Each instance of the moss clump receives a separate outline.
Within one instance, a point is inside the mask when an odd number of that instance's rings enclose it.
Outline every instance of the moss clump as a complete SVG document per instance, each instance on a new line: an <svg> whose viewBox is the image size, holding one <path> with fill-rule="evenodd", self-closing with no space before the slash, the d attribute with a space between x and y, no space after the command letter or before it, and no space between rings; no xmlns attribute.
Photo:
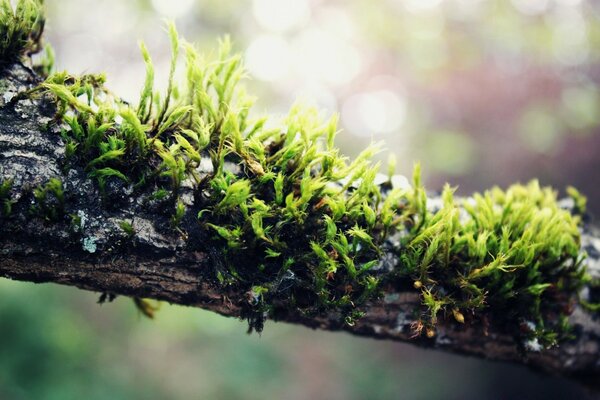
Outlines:
<svg viewBox="0 0 600 400"><path fill-rule="evenodd" d="M350 163L334 145L338 118L321 119L316 109L295 105L283 121L269 125L267 117L249 118L253 100L238 83L244 74L240 56L232 54L229 39L222 40L216 58L204 57L190 44L181 42L173 25L168 26L173 52L167 92L162 96L154 90L154 67L143 43L141 49L146 65L146 79L137 107L122 101L105 88L103 75L72 76L63 72L50 75L38 89L56 95L59 117L66 125L62 132L69 167L83 168L102 190L108 183L117 181L134 189L134 194L169 203L171 226L186 238L190 249L207 247L206 242L187 235L189 229L209 238L215 253L215 281L247 294L247 314L252 328L261 329L263 316L283 310L310 316L335 310L348 325L362 315L361 306L379 295L380 282L418 289L424 304L416 313L415 333L433 337L439 316L450 315L459 323L469 323L489 315L508 324L508 330L520 335L522 323L532 328L524 335L550 345L564 336L568 302L583 283L579 244L578 218L559 208L555 193L534 183L524 186L516 185L503 192L497 188L468 200L454 200L451 188L444 189L442 204L434 210L420 182L420 171L415 171L413 188L393 188L391 182L378 180L379 165L370 161L377 148L372 145ZM181 48L185 53L185 82L175 85L174 78ZM397 254L396 266L381 260L385 252ZM182 194L191 190L194 199L184 201ZM120 225L124 232L132 231L127 225Z"/></svg>
<svg viewBox="0 0 600 400"><path fill-rule="evenodd" d="M281 125L266 128L266 118L251 119L248 115L253 101L237 83L244 74L240 57L232 54L229 39L222 40L215 60L200 62L203 58L191 44L182 44L172 24L169 31L173 48L173 59L167 91L163 98L153 90L153 67L144 45L141 51L147 64L147 77L138 106L133 107L112 96L104 87L104 78L99 75L71 76L65 73L52 74L40 88L53 93L59 104L59 116L69 126L62 132L69 164L83 167L102 189L109 180L118 180L154 197L167 197L172 204L171 226L183 230L182 221L190 214L206 235L213 239L213 245L225 254L226 264L217 264L215 275L223 285L233 285L256 294L257 301L252 301L251 318L272 310L278 302L310 314L330 309L340 310L350 324L356 315L355 307L374 296L379 278L369 271L378 264L382 244L395 225L396 194L385 199L381 187L374 183L379 165L371 165L370 158L378 150L371 146L350 164L334 147L334 138L338 130L336 117L323 122L315 109L295 105ZM185 49L186 82L182 85L172 83L181 46ZM180 197L184 185L194 190L194 206L188 207Z"/></svg>
<svg viewBox="0 0 600 400"><path fill-rule="evenodd" d="M18 0L14 9L13 8L10 0L0 0L0 65L7 63L16 61L24 57L35 53L40 50L40 41L44 26L45 20L42 10L43 6L41 0Z"/></svg>
<svg viewBox="0 0 600 400"><path fill-rule="evenodd" d="M434 210L427 208L424 201L410 223L412 227L399 252L402 267L396 271L400 279L408 277L415 282L414 286L421 292L424 308L420 327L434 328L439 315L452 315L457 322L464 323L466 319L479 318L487 313L492 314L497 322L523 328L525 334L537 338L543 346L554 345L567 334L566 317L574 299L584 280L583 258L580 252L579 231L580 218L559 207L555 191L549 188L541 188L536 180L526 185L513 185L505 191L496 188L468 199L453 200L453 189L447 186L442 193L443 203ZM416 183L417 198L424 196Z"/></svg>

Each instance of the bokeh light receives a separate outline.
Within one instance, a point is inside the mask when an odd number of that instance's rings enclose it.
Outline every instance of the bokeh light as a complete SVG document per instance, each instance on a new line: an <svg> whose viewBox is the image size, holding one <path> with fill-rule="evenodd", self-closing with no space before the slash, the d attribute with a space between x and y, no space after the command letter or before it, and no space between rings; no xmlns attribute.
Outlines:
<svg viewBox="0 0 600 400"><path fill-rule="evenodd" d="M405 119L406 115L406 104L404 99L394 92L387 90L379 90L370 92L355 94L348 98L344 103L342 111L342 117L345 123L353 134L360 136L386 136L398 131Z"/></svg>
<svg viewBox="0 0 600 400"><path fill-rule="evenodd" d="M253 14L260 26L266 29L276 32L284 32L295 28L300 27L308 21L310 16L310 9L307 0L253 0Z"/></svg>

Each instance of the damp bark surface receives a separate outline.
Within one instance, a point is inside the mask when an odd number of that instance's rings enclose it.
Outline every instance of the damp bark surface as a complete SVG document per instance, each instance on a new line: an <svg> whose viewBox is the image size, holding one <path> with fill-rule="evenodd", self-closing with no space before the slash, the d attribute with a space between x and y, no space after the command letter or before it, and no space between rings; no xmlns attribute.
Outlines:
<svg viewBox="0 0 600 400"><path fill-rule="evenodd" d="M252 296L219 284L214 278L214 265L224 262L224 254L212 245L193 217L185 217L178 229L173 229L157 204L155 211L124 186L109 186L102 194L82 169L64 167L64 148L54 102L47 96L26 96L27 91L39 84L40 80L31 70L19 63L0 69L0 181L12 180L10 216L0 218L0 276L14 280L58 283L101 293L162 300L170 303L207 309L229 317L243 317ZM458 324L449 316L442 318L433 337L414 337L414 310L422 306L419 292L390 287L383 287L383 296L362 308L366 314L353 325L346 324L337 312L308 316L276 303L271 319L326 330L343 330L354 334L380 339L403 341L420 346L496 360L520 363L549 373L573 378L597 387L600 376L600 320L580 305L575 305L570 317L575 338L552 349L525 352L524 345L492 319L481 318L477 323ZM32 211L34 189L46 184L51 178L59 178L63 184L66 205L57 218ZM587 252L587 269L592 278L600 278L600 234L588 224L582 234L582 250ZM184 188L180 198L192 205L193 193ZM135 230L134 237L121 227L123 220ZM587 298L596 296L595 289L585 287ZM395 255L391 252L382 258L393 261Z"/></svg>

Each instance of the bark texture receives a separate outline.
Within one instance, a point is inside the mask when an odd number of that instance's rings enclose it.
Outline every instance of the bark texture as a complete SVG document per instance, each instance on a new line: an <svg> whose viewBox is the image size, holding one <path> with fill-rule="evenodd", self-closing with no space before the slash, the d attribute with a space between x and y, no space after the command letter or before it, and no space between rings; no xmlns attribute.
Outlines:
<svg viewBox="0 0 600 400"><path fill-rule="evenodd" d="M64 144L59 134L60 128L53 119L56 111L51 100L45 97L31 98L22 94L39 83L39 78L23 65L14 65L0 70L0 182L10 178L13 182L12 195L13 208L10 218L0 218L0 276L16 280L59 283L93 291L134 297L155 298L173 303L207 309L226 316L243 317L251 298L247 294L224 288L214 281L213 267L223 256L209 242L193 220L184 220L180 231L170 229L168 219L122 187L109 187L103 195L82 170L64 168ZM400 291L388 286L382 299L366 305L366 316L350 327L336 314L313 316L298 315L283 308L272 317L276 320L302 324L313 328L345 331L374 338L406 341L422 346L491 359L522 363L541 370L586 381L595 386L600 377L600 320L577 304L569 320L574 327L575 339L556 348L537 352L523 351L523 344L507 333L492 320L462 325L450 320L440 322L435 338L412 338L412 311L421 305L418 291ZM32 218L33 189L56 177L63 181L67 206L61 219L50 221L42 216ZM588 271L594 278L600 278L600 234L588 227L582 237L583 250L588 253ZM134 240L118 226L123 221L130 222L136 231ZM593 288L585 288L584 297L594 300L599 296ZM182 193L182 198L192 202L192 193Z"/></svg>

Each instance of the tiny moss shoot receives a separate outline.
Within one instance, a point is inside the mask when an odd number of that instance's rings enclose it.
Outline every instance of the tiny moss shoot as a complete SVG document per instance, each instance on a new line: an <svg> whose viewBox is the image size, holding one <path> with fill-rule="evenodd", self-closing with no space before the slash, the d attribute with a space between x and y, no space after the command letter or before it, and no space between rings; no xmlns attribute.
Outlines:
<svg viewBox="0 0 600 400"><path fill-rule="evenodd" d="M49 221L58 221L60 217L64 214L65 198L62 183L59 179L51 178L45 185L38 187L33 190L34 204L31 206L30 210L33 215L37 215Z"/></svg>
<svg viewBox="0 0 600 400"><path fill-rule="evenodd" d="M167 202L166 217L192 248L196 243L185 231L191 222L206 238L219 257L212 272L216 283L247 294L247 317L252 329L261 329L265 317L283 309L309 317L334 311L349 326L361 318L366 303L378 299L383 285L413 290L421 296L422 306L414 312L413 335L433 338L440 318L462 325L493 318L515 335L549 347L568 336L567 311L585 280L577 213L585 211L585 198L571 187L568 193L575 202L574 214L560 207L554 190L540 186L536 181L503 189L495 188L467 199L454 199L453 188L445 187L439 205L431 203L421 182L420 166L415 167L412 186L394 187L395 159L389 160L388 179L380 180L380 165L371 161L379 146L370 146L351 162L333 145L339 129L336 115L324 121L317 110L297 103L279 123L265 116L251 117L253 99L239 82L245 75L240 55L233 53L229 38L222 39L214 56L202 55L193 45L180 39L174 25L169 23L168 32L172 46L172 57L166 93L154 90L154 67L145 44L140 45L147 75L136 106L123 101L107 90L103 74L74 76L64 72L53 72L34 92L54 95L65 147L65 169L80 168L104 191L109 183L117 181L148 201ZM8 1L1 1L4 8L0 29L20 29L0 46L0 51L15 57L29 52L38 40L39 25L44 23L36 1L18 1L17 16L7 14ZM54 220L64 204L61 181L53 181L35 190L36 209L48 219ZM184 56L184 82L175 82L181 52ZM134 240L135 232L130 222L122 221L118 227ZM138 299L136 303L145 315L154 315L154 310ZM193 201L183 201L182 192L192 189ZM384 252L397 255L393 263L383 259ZM7 202L8 191L0 188L0 201Z"/></svg>
<svg viewBox="0 0 600 400"><path fill-rule="evenodd" d="M12 211L12 207L15 201L12 199L11 192L13 181L9 179L10 180L0 181L0 217L3 216L7 217L11 215Z"/></svg>
<svg viewBox="0 0 600 400"><path fill-rule="evenodd" d="M120 229L124 232L127 237L132 238L135 234L135 229L131 222L127 221L120 221L119 224Z"/></svg>

